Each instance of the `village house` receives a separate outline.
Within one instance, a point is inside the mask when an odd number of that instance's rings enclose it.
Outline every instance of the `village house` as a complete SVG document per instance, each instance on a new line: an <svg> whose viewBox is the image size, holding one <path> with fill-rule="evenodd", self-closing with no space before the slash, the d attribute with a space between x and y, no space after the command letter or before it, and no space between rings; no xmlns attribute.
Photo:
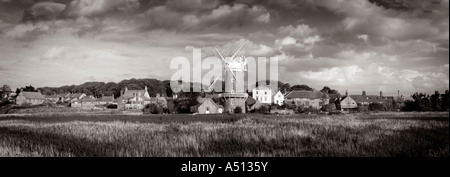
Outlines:
<svg viewBox="0 0 450 177"><path fill-rule="evenodd" d="M58 95L47 95L45 96L46 100L51 101L53 103L55 103L59 101L63 101L64 100L64 96Z"/></svg>
<svg viewBox="0 0 450 177"><path fill-rule="evenodd" d="M71 93L67 94L64 98L64 101L67 102L72 102L77 100L81 100L82 98L86 96L86 94L82 93Z"/></svg>
<svg viewBox="0 0 450 177"><path fill-rule="evenodd" d="M274 95L273 99L274 103L280 106L282 106L284 103L285 98L283 94L279 91Z"/></svg>
<svg viewBox="0 0 450 177"><path fill-rule="evenodd" d="M145 86L144 90L129 90L126 86L125 89L119 98L118 97L115 101L118 105L119 110L120 109L140 109L144 108L146 104L150 104L152 101L150 96L147 90L147 86Z"/></svg>
<svg viewBox="0 0 450 177"><path fill-rule="evenodd" d="M352 98L348 96L343 96L345 97L340 98L339 102L340 108L337 109L346 110L344 111L351 109L357 108L357 104L356 101L352 99Z"/></svg>
<svg viewBox="0 0 450 177"><path fill-rule="evenodd" d="M379 95L367 95L365 91L364 92L363 90L361 95L350 95L351 98L358 103L366 106L370 104L371 103L382 103L388 101L393 101L384 96L381 90Z"/></svg>
<svg viewBox="0 0 450 177"><path fill-rule="evenodd" d="M289 105L301 106L310 107L317 109L319 109L324 105L329 104L329 98L328 94L316 91L295 90L294 90L285 95L285 103Z"/></svg>
<svg viewBox="0 0 450 177"><path fill-rule="evenodd" d="M38 92L33 92L21 91L17 97L16 98L16 104L20 105L23 104L27 103L33 105L37 105L41 104L46 100L44 96L42 95L40 91Z"/></svg>
<svg viewBox="0 0 450 177"><path fill-rule="evenodd" d="M195 106L191 107L191 112L194 112L200 114L221 114L223 111L223 106L216 103L210 98L203 98L199 104Z"/></svg>
<svg viewBox="0 0 450 177"><path fill-rule="evenodd" d="M260 101L262 103L271 104L272 102L272 89L268 87L264 86L258 86L258 87L253 89L252 92L252 96L256 101Z"/></svg>

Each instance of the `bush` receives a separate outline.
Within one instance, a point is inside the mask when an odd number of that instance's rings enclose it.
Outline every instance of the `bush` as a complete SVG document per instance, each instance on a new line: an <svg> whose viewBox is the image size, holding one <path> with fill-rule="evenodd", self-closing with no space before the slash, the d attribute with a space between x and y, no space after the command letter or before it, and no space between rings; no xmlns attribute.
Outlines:
<svg viewBox="0 0 450 177"><path fill-rule="evenodd" d="M299 107L298 105L296 112L300 114L301 113L305 113L307 114L312 113L318 113L319 111L319 110L312 107L313 106L307 107L306 107L302 105L300 105Z"/></svg>
<svg viewBox="0 0 450 177"><path fill-rule="evenodd" d="M118 107L118 105L114 104L109 104L105 107L108 109L117 109Z"/></svg>
<svg viewBox="0 0 450 177"><path fill-rule="evenodd" d="M268 106L264 105L260 106L259 108L255 110L256 113L267 114L269 113L269 109Z"/></svg>
<svg viewBox="0 0 450 177"><path fill-rule="evenodd" d="M385 105L380 103L370 103L368 109L371 111L385 111L387 110Z"/></svg>
<svg viewBox="0 0 450 177"><path fill-rule="evenodd" d="M367 107L362 105L358 105L356 109L357 112L367 112L368 110L368 108Z"/></svg>
<svg viewBox="0 0 450 177"><path fill-rule="evenodd" d="M242 113L242 108L239 106L237 106L234 110L235 113Z"/></svg>
<svg viewBox="0 0 450 177"><path fill-rule="evenodd" d="M329 112L336 109L336 107L334 103L330 103L332 104L329 104L322 106L321 110L325 112Z"/></svg>
<svg viewBox="0 0 450 177"><path fill-rule="evenodd" d="M13 104L8 100L3 100L1 101L0 102L0 107L5 106L11 104Z"/></svg>
<svg viewBox="0 0 450 177"><path fill-rule="evenodd" d="M151 104L147 104L143 110L144 114L162 114L164 110L163 109L163 108L154 103L149 103Z"/></svg>

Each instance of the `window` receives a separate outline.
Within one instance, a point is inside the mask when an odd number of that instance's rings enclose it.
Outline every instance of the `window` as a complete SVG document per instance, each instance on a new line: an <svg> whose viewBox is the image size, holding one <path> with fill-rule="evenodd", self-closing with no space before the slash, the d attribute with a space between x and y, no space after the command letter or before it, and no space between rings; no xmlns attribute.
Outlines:
<svg viewBox="0 0 450 177"><path fill-rule="evenodd" d="M264 97L264 101L267 101L267 97Z"/></svg>
<svg viewBox="0 0 450 177"><path fill-rule="evenodd" d="M265 95L267 95L267 92L265 92Z"/></svg>
<svg viewBox="0 0 450 177"><path fill-rule="evenodd" d="M206 111L209 111L209 107L206 107Z"/></svg>
<svg viewBox="0 0 450 177"><path fill-rule="evenodd" d="M256 91L256 94L258 94L258 91Z"/></svg>

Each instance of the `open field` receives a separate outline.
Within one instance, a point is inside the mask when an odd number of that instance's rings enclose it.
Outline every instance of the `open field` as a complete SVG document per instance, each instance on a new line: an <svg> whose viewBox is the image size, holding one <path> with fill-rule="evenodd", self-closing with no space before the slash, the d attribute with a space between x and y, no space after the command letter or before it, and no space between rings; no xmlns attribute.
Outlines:
<svg viewBox="0 0 450 177"><path fill-rule="evenodd" d="M305 156L334 157L363 157L367 156L384 157L404 156L411 157L449 157L449 112L433 113L382 113L335 115L287 115L283 116L251 114L233 115L92 115L14 116L10 115L0 117L0 156L143 156L174 156L178 157L229 156L271 157L276 156L301 157Z"/></svg>

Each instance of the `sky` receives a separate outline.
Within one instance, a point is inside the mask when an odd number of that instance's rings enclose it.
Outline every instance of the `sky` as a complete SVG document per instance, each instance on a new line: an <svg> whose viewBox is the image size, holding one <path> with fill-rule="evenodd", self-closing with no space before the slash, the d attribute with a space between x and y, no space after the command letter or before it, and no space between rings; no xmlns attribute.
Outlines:
<svg viewBox="0 0 450 177"><path fill-rule="evenodd" d="M177 71L169 68L171 59L178 56L192 58L192 48L200 48L205 53L212 52L213 47L217 46L225 53L230 53L245 39L247 42L240 54L247 56L277 57L279 65L279 80L292 84L306 84L318 90L325 86L336 89L341 93L360 94L363 90L370 94L378 94L380 90L386 95L397 95L397 90L406 95L416 92L434 93L435 89L441 92L449 89L449 0L443 0L240 0L58 0L46 1L40 0L0 0L0 84L9 84L13 89L28 85L57 87L65 85L80 84L91 81L114 82L134 78L151 78L167 80Z"/></svg>

